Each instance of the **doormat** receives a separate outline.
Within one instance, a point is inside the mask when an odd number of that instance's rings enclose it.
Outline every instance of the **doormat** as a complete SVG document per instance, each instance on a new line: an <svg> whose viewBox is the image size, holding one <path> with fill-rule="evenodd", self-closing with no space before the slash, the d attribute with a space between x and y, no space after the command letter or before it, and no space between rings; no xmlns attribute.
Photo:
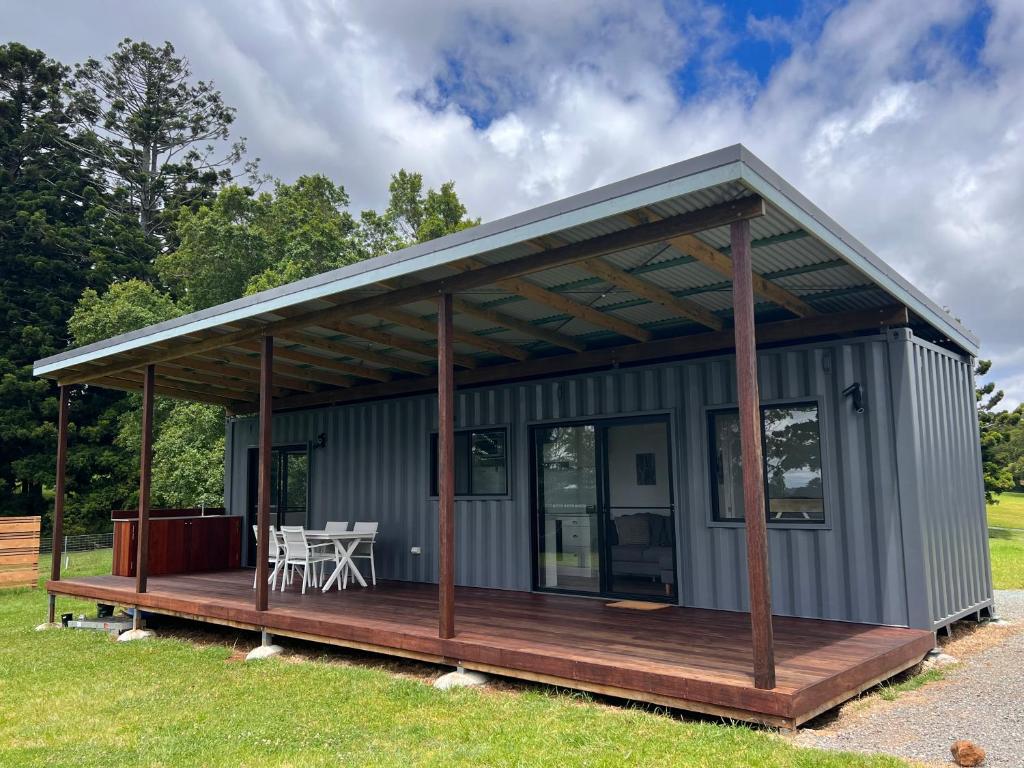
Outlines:
<svg viewBox="0 0 1024 768"><path fill-rule="evenodd" d="M634 600L623 600L605 604L607 607L620 608L647 611L651 611L663 609L669 607L669 604Z"/></svg>

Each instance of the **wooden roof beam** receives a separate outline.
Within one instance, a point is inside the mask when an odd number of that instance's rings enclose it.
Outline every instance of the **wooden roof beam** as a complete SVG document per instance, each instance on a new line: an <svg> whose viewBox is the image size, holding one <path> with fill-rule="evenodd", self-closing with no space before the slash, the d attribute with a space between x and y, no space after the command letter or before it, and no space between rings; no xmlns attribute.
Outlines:
<svg viewBox="0 0 1024 768"><path fill-rule="evenodd" d="M170 385L172 380L202 387L227 390L242 397L254 396L258 390L254 384L246 381L239 381L231 378L235 374L227 372L220 376L209 376L200 368L193 367L186 361L174 361L161 364L157 372L158 382ZM311 391L306 388L298 391Z"/></svg>
<svg viewBox="0 0 1024 768"><path fill-rule="evenodd" d="M170 384L157 383L154 388L156 394L174 399L192 402L200 402L224 407L234 412L252 405L249 401L220 396L212 393L207 389L194 388L187 385L178 383ZM95 380L89 383L108 388L131 392L142 391L142 382L123 374L116 374Z"/></svg>
<svg viewBox="0 0 1024 768"><path fill-rule="evenodd" d="M717 272L731 279L733 272L733 262L730 257L692 235L685 235L669 239L668 243L678 250ZM788 290L768 280L758 273L753 271L752 276L754 293L761 297L786 309L799 317L810 317L818 314L817 310Z"/></svg>
<svg viewBox="0 0 1024 768"><path fill-rule="evenodd" d="M282 334L276 337L282 341L375 363L392 368L422 375L429 375L434 371L431 367L422 363L364 348L357 345L344 343L307 333L294 332ZM275 355L301 361L313 365L322 365L328 368L334 362L331 358L305 353L293 348L277 347L275 351Z"/></svg>
<svg viewBox="0 0 1024 768"><path fill-rule="evenodd" d="M473 303L454 295L452 295L453 309L460 314L466 315L492 323L497 326L517 331L532 338L545 341L551 345L578 352L585 349L586 345L572 337L535 324ZM381 285L391 290L409 285L407 281L395 279L387 281L381 281ZM466 260L454 267L462 271L485 265L477 260Z"/></svg>
<svg viewBox="0 0 1024 768"><path fill-rule="evenodd" d="M593 259L579 263L583 269L613 285L615 285L651 302L664 306L677 315L693 321L715 331L720 331L724 326L720 318L696 302L674 296L671 292L652 283L641 279L602 259Z"/></svg>
<svg viewBox="0 0 1024 768"><path fill-rule="evenodd" d="M453 339L514 360L524 360L530 357L529 353L517 346L478 335L471 332L453 328ZM376 316L394 323L407 326L431 334L436 333L436 322L403 311L387 309L373 311Z"/></svg>
<svg viewBox="0 0 1024 768"><path fill-rule="evenodd" d="M342 387L354 386L357 380L347 375L335 375L328 372L313 370L283 362L277 358L294 359L291 355L279 354L286 349L275 343L274 375L276 379L281 376L292 377L300 381L318 381ZM201 357L213 360L225 360L235 365L248 369L249 375L259 374L260 366L260 358L235 352L223 348L202 354ZM247 349L247 345L239 347ZM327 364L333 361L325 360Z"/></svg>
<svg viewBox="0 0 1024 768"><path fill-rule="evenodd" d="M676 249L731 280L733 276L733 263L731 257L704 242L692 234L681 234L666 241ZM788 290L768 280L756 272L752 272L753 288L755 294L784 308L799 317L810 317L818 314L817 310ZM649 209L643 208L628 214L629 218L641 224L659 220L660 216Z"/></svg>
<svg viewBox="0 0 1024 768"><path fill-rule="evenodd" d="M650 332L636 324L581 303L560 293L553 291L521 278L510 278L496 283L499 287L560 312L585 321L595 326L607 329L626 337L639 341L648 341L652 336ZM468 260L466 265L451 265L461 269L469 269L484 263L474 260Z"/></svg>
<svg viewBox="0 0 1024 768"><path fill-rule="evenodd" d="M456 293L568 264L613 253L728 224L740 220L764 215L765 203L759 196L750 196L558 247L522 258L509 260L387 292L356 299L327 308L313 310L252 328L243 329L189 344L178 344L146 355L142 363L157 363L287 331L339 321L355 316L436 297L442 293ZM60 379L61 384L81 383L138 367L141 362L117 360L87 371Z"/></svg>
<svg viewBox="0 0 1024 768"><path fill-rule="evenodd" d="M343 321L336 321L323 325L331 330L335 330L346 335L367 340L381 345L414 353L432 359L436 359L436 349L432 346L413 339L378 329ZM454 354L454 362L461 367L471 369L477 367L477 361L469 355Z"/></svg>
<svg viewBox="0 0 1024 768"><path fill-rule="evenodd" d="M543 341L549 344L576 352L583 352L586 348L585 344L567 335L541 327L530 322L501 313L472 303L458 297L453 297L453 306L456 312L487 321L499 326L513 330Z"/></svg>
<svg viewBox="0 0 1024 768"><path fill-rule="evenodd" d="M258 384L252 377L252 371L244 367L237 367L229 363L222 354L211 359L196 357L162 363L160 369L182 370L186 369L213 374L216 378L204 377L204 381L208 381L215 386L220 385L245 391L255 398L258 393ZM279 388L303 391L317 391L318 387L307 377L294 377L275 371L275 383ZM342 388L347 385L342 376L322 383Z"/></svg>
<svg viewBox="0 0 1024 768"><path fill-rule="evenodd" d="M611 366L634 364L721 351L728 352L734 345L734 329L727 328L722 331L709 331L684 336L660 339L645 343L630 343L608 348L591 349L575 355L559 355L533 359L529 361L483 366L475 370L456 373L455 379L458 386L471 386L554 374L606 369ZM810 338L832 336L905 324L910 321L907 309L901 306L886 306L872 309L822 315L812 318L799 318L759 324L757 328L757 346ZM436 376L398 380L385 384L369 385L345 391L323 392L310 395L298 395L275 401L275 408L299 408L425 392L436 388Z"/></svg>

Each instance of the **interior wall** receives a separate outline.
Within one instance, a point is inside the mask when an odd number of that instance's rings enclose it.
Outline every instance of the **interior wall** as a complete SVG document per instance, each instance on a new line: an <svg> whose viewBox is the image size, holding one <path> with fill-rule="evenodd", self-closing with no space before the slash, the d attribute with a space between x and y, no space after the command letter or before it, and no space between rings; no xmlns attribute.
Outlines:
<svg viewBox="0 0 1024 768"><path fill-rule="evenodd" d="M687 606L745 611L747 599L744 532L741 525L711 524L706 409L735 404L735 375L732 357L725 356L464 390L456 394L456 428L503 425L509 429L510 498L456 501L456 581L461 585L530 590L532 554L529 424L651 413L670 414L676 514L679 600ZM768 527L773 608L783 614L888 624L907 624L907 604L885 337L878 335L841 342L761 351L758 360L762 401L812 400L820 405L827 524L823 527ZM314 527L330 519L367 519L381 522L376 557L379 577L436 582L437 566L437 504L429 496L429 434L436 429L436 397L413 397L275 415L274 444L313 441L323 432L327 443L313 451L311 502ZM242 418L229 424L229 509L234 515L245 512L244 451L256 442L256 418ZM856 380L865 392L866 413L857 415L841 391Z"/></svg>
<svg viewBox="0 0 1024 768"><path fill-rule="evenodd" d="M670 481L672 470L668 462L668 443L664 424L659 422L641 423L617 426L608 432L608 456L609 506L613 507L612 516L616 516L616 507L654 507L647 511L656 514L667 514L660 508L671 504ZM653 458L654 484L639 484L637 458L639 454L651 454Z"/></svg>

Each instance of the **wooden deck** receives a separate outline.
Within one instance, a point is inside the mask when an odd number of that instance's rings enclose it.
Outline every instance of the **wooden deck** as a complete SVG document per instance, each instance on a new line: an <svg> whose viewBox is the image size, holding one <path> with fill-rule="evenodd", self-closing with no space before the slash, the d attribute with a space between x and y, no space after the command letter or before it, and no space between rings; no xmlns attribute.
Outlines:
<svg viewBox="0 0 1024 768"><path fill-rule="evenodd" d="M920 661L934 643L930 631L782 617L774 617L777 686L771 690L759 690L753 686L750 621L748 614L672 607L650 611L609 607L606 600L459 587L456 596L456 637L446 640L437 638L437 586L403 582L380 582L377 587L324 593L272 592L269 613L255 611L251 570L149 578L149 592L137 596L131 578L110 576L69 579L46 584L49 592L104 602L137 605L150 611L367 650L452 665L688 710L791 728Z"/></svg>

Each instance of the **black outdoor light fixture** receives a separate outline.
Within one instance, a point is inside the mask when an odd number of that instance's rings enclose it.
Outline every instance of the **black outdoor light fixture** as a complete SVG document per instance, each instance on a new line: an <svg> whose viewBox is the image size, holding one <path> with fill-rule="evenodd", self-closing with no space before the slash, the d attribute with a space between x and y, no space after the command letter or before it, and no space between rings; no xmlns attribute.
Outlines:
<svg viewBox="0 0 1024 768"><path fill-rule="evenodd" d="M319 448L323 448L326 446L327 438L327 434L324 432L318 434L316 442L315 447Z"/></svg>
<svg viewBox="0 0 1024 768"><path fill-rule="evenodd" d="M855 413L859 414L863 414L865 410L863 400L863 395L861 386L859 382L854 382L843 390L843 395L852 398L852 402Z"/></svg>

